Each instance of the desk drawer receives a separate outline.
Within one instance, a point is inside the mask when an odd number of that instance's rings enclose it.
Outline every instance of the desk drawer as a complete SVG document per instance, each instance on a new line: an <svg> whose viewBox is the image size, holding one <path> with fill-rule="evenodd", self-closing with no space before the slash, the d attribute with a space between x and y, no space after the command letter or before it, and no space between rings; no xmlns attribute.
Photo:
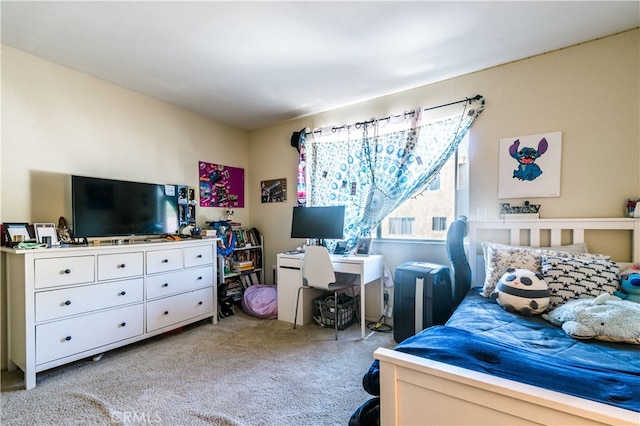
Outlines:
<svg viewBox="0 0 640 426"><path fill-rule="evenodd" d="M362 265L358 263L343 262L339 262L334 261L332 262L335 273L336 272L348 273L355 274L360 274L362 270Z"/></svg>
<svg viewBox="0 0 640 426"><path fill-rule="evenodd" d="M41 325L36 326L36 365L41 364L136 336L143 333L144 306L140 304L131 306Z"/></svg>
<svg viewBox="0 0 640 426"><path fill-rule="evenodd" d="M301 269L301 268L303 264L302 258L292 258L280 257L278 265L279 267L297 269Z"/></svg>

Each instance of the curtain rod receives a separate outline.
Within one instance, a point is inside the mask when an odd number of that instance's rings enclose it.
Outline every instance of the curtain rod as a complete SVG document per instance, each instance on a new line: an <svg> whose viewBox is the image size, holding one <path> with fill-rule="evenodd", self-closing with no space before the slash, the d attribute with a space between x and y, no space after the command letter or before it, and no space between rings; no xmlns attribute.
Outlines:
<svg viewBox="0 0 640 426"><path fill-rule="evenodd" d="M426 108L423 109L423 111L427 111L449 106L461 103L465 103L482 100L482 104L484 104L484 100L482 95L477 95L471 98L466 98L448 103ZM363 125L370 124L376 121L387 120L403 116L411 115L416 114L414 110L405 113L392 116L392 115L379 119L373 119L366 121L361 122L357 122L352 125L358 128ZM322 129L320 129L308 132L305 132L305 135L316 133L321 133ZM331 128L334 131L350 126L348 125L343 125L341 126Z"/></svg>

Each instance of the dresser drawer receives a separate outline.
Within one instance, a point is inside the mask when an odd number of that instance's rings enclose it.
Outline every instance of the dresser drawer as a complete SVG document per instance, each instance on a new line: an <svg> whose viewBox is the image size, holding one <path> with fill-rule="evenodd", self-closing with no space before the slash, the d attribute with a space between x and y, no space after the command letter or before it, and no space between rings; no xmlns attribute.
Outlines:
<svg viewBox="0 0 640 426"><path fill-rule="evenodd" d="M170 273L151 276L147 277L146 282L146 299L151 299L168 296L174 294L197 289L208 286L213 286L214 280L212 267L202 267Z"/></svg>
<svg viewBox="0 0 640 426"><path fill-rule="evenodd" d="M35 294L35 321L40 322L117 306L132 303L143 301L143 278L91 285L79 287L39 292Z"/></svg>
<svg viewBox="0 0 640 426"><path fill-rule="evenodd" d="M41 364L136 336L143 334L144 307L140 304L59 321L36 326L36 365Z"/></svg>
<svg viewBox="0 0 640 426"><path fill-rule="evenodd" d="M147 273L151 274L175 270L182 269L183 265L182 260L182 250L178 248L177 249L150 251L146 253L147 269Z"/></svg>
<svg viewBox="0 0 640 426"><path fill-rule="evenodd" d="M34 262L34 284L36 289L75 284L89 283L95 281L95 263L94 256L75 256L73 257L68 257L37 259Z"/></svg>
<svg viewBox="0 0 640 426"><path fill-rule="evenodd" d="M135 252L133 253L124 253L101 255L97 255L98 277L98 281L132 277L138 276L142 276L144 272L144 257L143 252Z"/></svg>
<svg viewBox="0 0 640 426"><path fill-rule="evenodd" d="M147 327L147 332L151 332L198 316L208 314L214 316L213 301L213 288L208 288L164 298L153 301L147 303L147 311L146 315Z"/></svg>
<svg viewBox="0 0 640 426"><path fill-rule="evenodd" d="M184 249L184 267L187 268L198 266L212 264L214 260L213 250L213 246L209 245L204 246L194 247L188 247Z"/></svg>

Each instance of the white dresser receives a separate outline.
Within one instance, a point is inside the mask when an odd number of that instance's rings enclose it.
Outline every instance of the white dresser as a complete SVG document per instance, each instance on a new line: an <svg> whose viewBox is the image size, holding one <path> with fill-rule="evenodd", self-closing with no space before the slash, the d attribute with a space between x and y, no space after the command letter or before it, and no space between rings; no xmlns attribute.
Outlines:
<svg viewBox="0 0 640 426"><path fill-rule="evenodd" d="M137 242L121 245L108 245L27 250L1 249L6 255L8 330L8 368L13 371L17 366L24 372L27 389L35 387L37 372L100 353L210 317L217 323L216 258L216 239L163 242Z"/></svg>

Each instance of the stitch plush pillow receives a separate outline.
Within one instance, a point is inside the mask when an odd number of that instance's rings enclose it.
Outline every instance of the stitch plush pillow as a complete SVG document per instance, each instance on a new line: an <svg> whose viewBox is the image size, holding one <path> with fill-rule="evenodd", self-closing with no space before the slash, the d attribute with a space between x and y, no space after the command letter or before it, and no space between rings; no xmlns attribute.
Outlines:
<svg viewBox="0 0 640 426"><path fill-rule="evenodd" d="M561 328L570 336L577 339L594 339L612 342L621 342L635 344L640 344L640 321L636 320L640 317L640 304L623 300L605 293L595 298L573 300L561 306L542 316L546 320Z"/></svg>
<svg viewBox="0 0 640 426"><path fill-rule="evenodd" d="M576 299L585 298L594 298L603 293L613 294L618 289L619 281L619 265L614 261L599 259L575 259L552 256L542 256L542 273L545 281L549 287L550 293L550 300L547 310L549 311L563 304Z"/></svg>
<svg viewBox="0 0 640 426"><path fill-rule="evenodd" d="M543 248L536 248L520 246L513 246L488 242L483 242L482 245L485 261L485 281L483 287L482 296L489 297L494 290L497 283L501 277L508 268L521 269L525 269L537 272L541 272L541 259L543 255L547 255L572 258L576 257L590 259L609 259L608 256L586 253L587 247L584 243L562 246Z"/></svg>

